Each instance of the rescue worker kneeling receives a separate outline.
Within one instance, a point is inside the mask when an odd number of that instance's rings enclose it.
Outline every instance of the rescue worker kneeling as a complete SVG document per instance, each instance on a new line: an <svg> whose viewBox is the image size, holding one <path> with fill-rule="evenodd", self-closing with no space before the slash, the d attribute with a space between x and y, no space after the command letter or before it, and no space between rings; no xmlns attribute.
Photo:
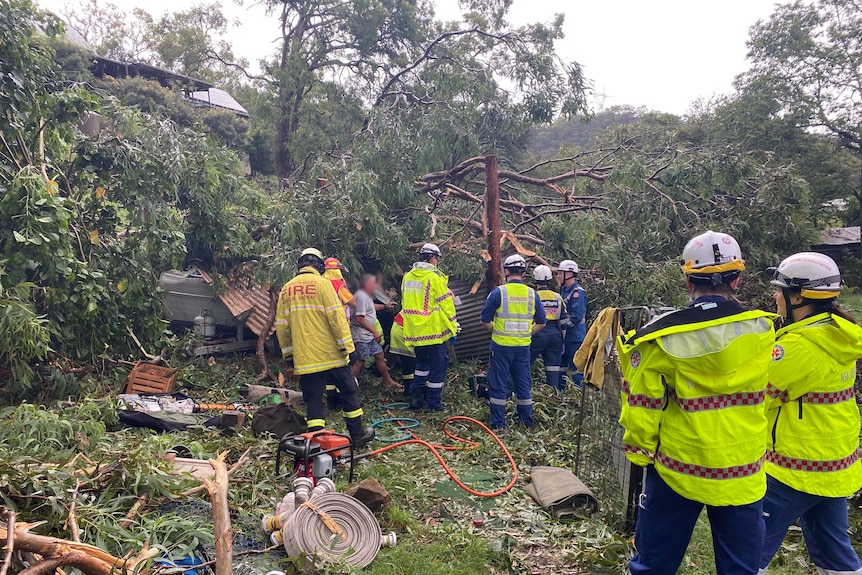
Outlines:
<svg viewBox="0 0 862 575"><path fill-rule="evenodd" d="M532 335L545 327L546 318L541 300L534 290L523 283L523 277L526 271L526 263L523 257L517 254L507 258L504 265L507 283L491 291L481 311L481 321L492 334L490 363L488 373L488 383L490 394L490 421L492 430L506 428L506 404L513 391L509 385L510 378L514 382L518 419L525 427L533 427L532 388L530 368L530 345Z"/></svg>
<svg viewBox="0 0 862 575"><path fill-rule="evenodd" d="M766 541L760 564L763 573L784 540L788 527L799 518L808 553L818 572L822 574L862 574L862 562L852 546L848 530L848 498L862 487L862 464L859 453L860 414L854 391L857 361L862 355L862 328L834 302L842 289L840 270L831 258L820 253L804 252L786 258L774 272L775 297L779 314L784 317L784 326L778 331L769 372L767 407L771 433L766 461L767 493L764 502Z"/></svg>
<svg viewBox="0 0 862 575"><path fill-rule="evenodd" d="M621 420L627 457L636 465L647 466L634 540L636 551L628 570L633 574L675 574L683 558L694 527L704 505L711 524L717 573L721 575L756 575L765 536L761 501L767 488L763 462L768 433L764 399L774 340L773 313L745 310L733 298L744 264L739 246L730 235L709 231L691 240L684 249L682 269L686 276L691 306L659 317L642 328L619 338L618 345L625 382Z"/></svg>
<svg viewBox="0 0 862 575"><path fill-rule="evenodd" d="M348 357L354 347L344 309L329 281L322 277L324 266L323 256L318 250L311 248L303 251L298 261L299 274L283 287L278 300L276 316L276 331L283 357L293 360L295 374L300 376L300 384L307 409L307 431L318 431L326 426L324 398L327 382L333 384L338 390L346 426L356 448L361 448L371 441L375 436L373 428L364 429L362 425L363 412L359 400L357 383L348 366Z"/></svg>

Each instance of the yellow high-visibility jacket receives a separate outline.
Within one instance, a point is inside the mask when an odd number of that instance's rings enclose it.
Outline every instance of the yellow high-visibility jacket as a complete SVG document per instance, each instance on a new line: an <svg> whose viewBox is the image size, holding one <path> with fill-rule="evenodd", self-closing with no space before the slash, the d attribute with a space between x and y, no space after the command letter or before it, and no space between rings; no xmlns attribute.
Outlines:
<svg viewBox="0 0 862 575"><path fill-rule="evenodd" d="M457 327L453 293L448 289L448 278L433 264L418 261L404 277L402 283L402 312L404 319L404 341L413 346L433 345L446 342L456 334Z"/></svg>
<svg viewBox="0 0 862 575"><path fill-rule="evenodd" d="M329 280L322 277L314 268L306 267L300 270L299 274L284 286L278 299L276 317L276 332L284 358L293 358L295 373L299 375L316 373L347 365L349 354L355 350L342 304Z"/></svg>
<svg viewBox="0 0 862 575"><path fill-rule="evenodd" d="M408 357L415 357L415 352L412 345L405 342L403 326L404 322L403 316L400 311L395 317L390 332L390 345L389 349L390 353Z"/></svg>
<svg viewBox="0 0 862 575"><path fill-rule="evenodd" d="M771 433L769 439L766 467L766 473L798 491L828 497L848 497L862 487L862 463L859 459L860 414L855 397L856 360L862 357L862 328L836 315L822 313L789 325L778 331L770 367L767 406Z"/></svg>
<svg viewBox="0 0 862 575"><path fill-rule="evenodd" d="M621 337L618 346L626 387L622 395L621 425L625 428L624 441L628 458L637 465L654 464L659 474L672 489L686 498L714 506L743 505L757 501L765 495L766 485L763 463L768 428L764 400L774 340L773 314L760 311L746 311L734 301L700 304L659 317L645 327Z"/></svg>

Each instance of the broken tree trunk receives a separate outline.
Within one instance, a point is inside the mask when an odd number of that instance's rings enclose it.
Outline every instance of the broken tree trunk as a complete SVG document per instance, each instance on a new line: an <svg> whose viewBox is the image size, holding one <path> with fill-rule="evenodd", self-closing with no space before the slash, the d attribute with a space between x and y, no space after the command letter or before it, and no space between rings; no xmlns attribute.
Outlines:
<svg viewBox="0 0 862 575"><path fill-rule="evenodd" d="M125 560L113 556L98 547L57 538L38 535L28 532L25 528L13 526L11 531L15 549L22 552L35 554L45 558L23 571L31 575L37 575L50 572L61 566L71 566L88 575L110 575L125 571L133 572L138 563L152 557L154 552L158 553L157 549L145 550L136 558ZM7 540L9 534L6 525L0 525L0 540Z"/></svg>
<svg viewBox="0 0 862 575"><path fill-rule="evenodd" d="M488 273L487 274L489 289L502 285L501 236L501 227L498 176L497 158L494 154L485 157L486 182L485 203L485 211L489 230L488 243L488 249L490 257Z"/></svg>
<svg viewBox="0 0 862 575"><path fill-rule="evenodd" d="M224 451L215 459L210 459L209 462L215 472L215 479L205 479L203 482L210 496L213 512L216 560L215 561L215 575L233 575L232 564L233 560L232 553L232 537L228 501L228 494L229 478L227 466L225 461L228 451Z"/></svg>

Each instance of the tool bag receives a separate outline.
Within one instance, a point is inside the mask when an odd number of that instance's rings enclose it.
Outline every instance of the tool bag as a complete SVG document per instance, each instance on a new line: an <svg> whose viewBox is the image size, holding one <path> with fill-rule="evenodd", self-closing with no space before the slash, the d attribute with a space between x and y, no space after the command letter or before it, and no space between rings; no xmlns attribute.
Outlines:
<svg viewBox="0 0 862 575"><path fill-rule="evenodd" d="M306 420L290 404L282 403L274 405L261 407L252 415L251 427L255 436L260 436L265 433L270 433L279 438L289 435L297 435L307 432Z"/></svg>

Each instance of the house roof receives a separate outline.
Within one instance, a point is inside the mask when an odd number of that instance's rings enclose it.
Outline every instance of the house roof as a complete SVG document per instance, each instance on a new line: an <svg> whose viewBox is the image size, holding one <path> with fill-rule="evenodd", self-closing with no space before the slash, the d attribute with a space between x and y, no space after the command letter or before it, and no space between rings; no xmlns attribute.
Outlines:
<svg viewBox="0 0 862 575"><path fill-rule="evenodd" d="M108 75L117 78L135 77L139 76L158 81L162 86L169 87L174 84L178 83L196 90L206 91L214 87L212 83L173 72L169 70L148 64L124 62L100 56L95 56L92 71L97 76Z"/></svg>
<svg viewBox="0 0 862 575"><path fill-rule="evenodd" d="M272 313L268 285L262 286L247 278L240 279L238 275L228 274L225 289L217 296L235 318L246 325L252 332L259 336L263 335L264 329ZM208 284L214 287L214 281L210 275L203 270L199 270L201 275ZM264 337L269 338L275 331L274 324Z"/></svg>

